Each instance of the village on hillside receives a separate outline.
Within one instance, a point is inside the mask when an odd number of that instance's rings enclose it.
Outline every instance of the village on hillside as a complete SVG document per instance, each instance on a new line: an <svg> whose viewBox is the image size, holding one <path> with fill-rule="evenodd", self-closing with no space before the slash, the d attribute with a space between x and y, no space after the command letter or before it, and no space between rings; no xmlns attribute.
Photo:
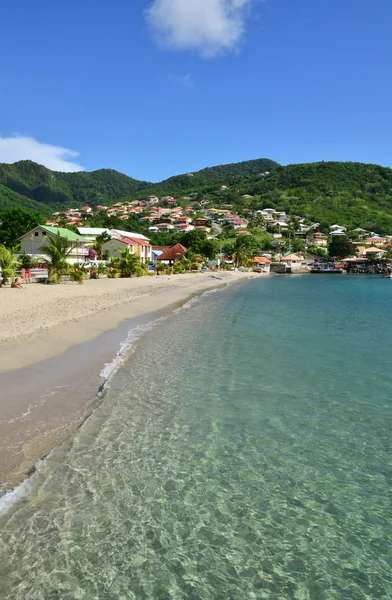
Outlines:
<svg viewBox="0 0 392 600"><path fill-rule="evenodd" d="M38 269L49 265L49 273L55 283L61 275L61 267L54 262L50 252L57 243L59 253L63 252L63 276L67 269L64 265L70 265L70 277L81 283L86 276L95 277L105 274L109 277L140 275L147 273L179 273L188 271L245 268L261 273L354 272L375 273L388 273L392 250L392 236L379 236L374 232L359 228L349 231L344 225L334 224L326 228L299 215L293 216L269 207L256 210L234 204L215 202L196 192L180 198L150 196L142 200L119 201L110 206L100 205L93 207L70 208L62 212L54 212L44 225L38 225L20 237L20 252L16 259L22 268L22 277L31 279L32 269L37 277ZM242 200L251 200L252 196L244 194ZM223 185L220 192L225 193L229 188ZM96 226L103 221L111 226Z"/></svg>

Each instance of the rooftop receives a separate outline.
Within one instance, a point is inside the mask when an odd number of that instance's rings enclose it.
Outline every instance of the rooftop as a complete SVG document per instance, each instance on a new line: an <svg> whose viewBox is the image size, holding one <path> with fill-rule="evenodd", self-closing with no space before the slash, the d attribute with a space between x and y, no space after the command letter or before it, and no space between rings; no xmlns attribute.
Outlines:
<svg viewBox="0 0 392 600"><path fill-rule="evenodd" d="M253 257L252 260L253 263L262 264L271 264L272 261L265 257Z"/></svg>
<svg viewBox="0 0 392 600"><path fill-rule="evenodd" d="M172 261L177 259L180 257L185 255L186 249L185 247L178 243L164 251L159 257L159 260L167 260Z"/></svg>
<svg viewBox="0 0 392 600"><path fill-rule="evenodd" d="M86 241L85 238L71 230L64 228L40 225L38 227L56 236L59 235L61 237L70 241ZM35 228L31 231L33 231L37 228Z"/></svg>

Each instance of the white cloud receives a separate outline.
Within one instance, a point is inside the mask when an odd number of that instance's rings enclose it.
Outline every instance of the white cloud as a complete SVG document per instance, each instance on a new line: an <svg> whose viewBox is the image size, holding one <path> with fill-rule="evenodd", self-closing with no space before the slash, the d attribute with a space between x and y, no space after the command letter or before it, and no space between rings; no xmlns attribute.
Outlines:
<svg viewBox="0 0 392 600"><path fill-rule="evenodd" d="M0 137L0 163L11 163L22 160L31 160L45 166L50 169L63 172L72 172L86 170L82 166L69 160L79 157L79 153L59 146L55 146L39 142L33 138L20 136L4 137Z"/></svg>
<svg viewBox="0 0 392 600"><path fill-rule="evenodd" d="M194 86L194 81L191 74L188 73L182 76L170 74L168 77L169 82L173 83L182 87L189 88L190 88Z"/></svg>
<svg viewBox="0 0 392 600"><path fill-rule="evenodd" d="M227 51L233 50L243 38L248 10L253 0L153 0L151 7L146 12L146 17L153 34L161 45L177 50L193 50L205 58L212 57Z"/></svg>

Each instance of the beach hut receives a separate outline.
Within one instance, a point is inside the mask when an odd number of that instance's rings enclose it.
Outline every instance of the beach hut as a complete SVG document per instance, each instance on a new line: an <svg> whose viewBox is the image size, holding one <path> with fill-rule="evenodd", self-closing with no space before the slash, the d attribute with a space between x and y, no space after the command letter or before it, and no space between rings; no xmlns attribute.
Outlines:
<svg viewBox="0 0 392 600"><path fill-rule="evenodd" d="M252 265L252 269L254 272L265 273L270 273L270 266L272 261L267 258L263 256L259 256L257 257L253 257L251 260Z"/></svg>
<svg viewBox="0 0 392 600"><path fill-rule="evenodd" d="M280 259L280 262L288 264L300 264L304 260L303 257L292 253L285 256Z"/></svg>

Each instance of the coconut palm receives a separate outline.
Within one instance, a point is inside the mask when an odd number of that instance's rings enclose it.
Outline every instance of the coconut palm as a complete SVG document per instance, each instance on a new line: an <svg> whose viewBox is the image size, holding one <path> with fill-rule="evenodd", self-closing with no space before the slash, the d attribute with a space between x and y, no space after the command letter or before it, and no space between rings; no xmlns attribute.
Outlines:
<svg viewBox="0 0 392 600"><path fill-rule="evenodd" d="M16 275L16 270L20 264L16 256L13 251L7 248L3 245L0 245L0 265L3 278L8 278L13 280Z"/></svg>
<svg viewBox="0 0 392 600"><path fill-rule="evenodd" d="M237 237L234 246L232 256L236 267L243 266L247 266L252 256L252 243L249 237Z"/></svg>
<svg viewBox="0 0 392 600"><path fill-rule="evenodd" d="M121 273L121 277L131 277L131 275L136 274L140 265L140 261L138 256L130 252L129 247L122 249L118 249L120 256L116 261L118 267Z"/></svg>
<svg viewBox="0 0 392 600"><path fill-rule="evenodd" d="M54 281L58 280L60 276L69 271L69 265L66 259L70 254L74 248L74 246L69 246L67 240L61 237L59 233L54 237L47 237L47 241L48 243L38 248L39 253L45 256L45 261L48 267L49 272L49 276L54 275L53 280Z"/></svg>

